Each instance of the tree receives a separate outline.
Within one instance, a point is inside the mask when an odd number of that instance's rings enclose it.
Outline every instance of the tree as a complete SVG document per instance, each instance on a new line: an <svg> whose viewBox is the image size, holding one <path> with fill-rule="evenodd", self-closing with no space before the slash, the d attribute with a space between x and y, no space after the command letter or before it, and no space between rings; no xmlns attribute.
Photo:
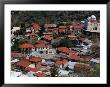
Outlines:
<svg viewBox="0 0 110 87"><path fill-rule="evenodd" d="M50 70L51 74L51 77L56 77L57 74L58 76L58 70L57 72L58 67L54 65L53 66Z"/></svg>
<svg viewBox="0 0 110 87"><path fill-rule="evenodd" d="M69 48L75 46L71 43L73 42L67 38L63 38L65 39L61 39L60 42L60 46L68 47Z"/></svg>
<svg viewBox="0 0 110 87"><path fill-rule="evenodd" d="M100 64L95 64L97 65L93 65L95 66L93 67L88 75L88 76L95 77L99 77L100 75Z"/></svg>
<svg viewBox="0 0 110 87"><path fill-rule="evenodd" d="M20 51L19 45L19 41L17 40L15 40L14 44L11 48L11 51Z"/></svg>

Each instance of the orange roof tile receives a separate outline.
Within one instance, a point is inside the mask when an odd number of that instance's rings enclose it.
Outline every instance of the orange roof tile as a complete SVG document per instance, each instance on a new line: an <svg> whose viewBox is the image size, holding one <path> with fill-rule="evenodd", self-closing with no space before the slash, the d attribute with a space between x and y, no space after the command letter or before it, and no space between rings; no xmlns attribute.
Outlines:
<svg viewBox="0 0 110 87"><path fill-rule="evenodd" d="M39 65L34 68L28 67L26 69L29 71L35 72L40 70L41 68L45 68L46 66Z"/></svg>
<svg viewBox="0 0 110 87"><path fill-rule="evenodd" d="M32 63L28 61L30 60L24 59L23 59L19 61L18 60L17 65L25 68L31 64Z"/></svg>
<svg viewBox="0 0 110 87"><path fill-rule="evenodd" d="M36 31L40 30L40 26L38 24L34 23L32 23L32 25L33 29L38 30Z"/></svg>
<svg viewBox="0 0 110 87"><path fill-rule="evenodd" d="M76 52L77 51L70 50L69 53L75 54Z"/></svg>
<svg viewBox="0 0 110 87"><path fill-rule="evenodd" d="M67 28L67 26L59 26L59 28Z"/></svg>
<svg viewBox="0 0 110 87"><path fill-rule="evenodd" d="M78 56L74 54L73 54L69 56L70 58L76 60L80 60L80 56Z"/></svg>
<svg viewBox="0 0 110 87"><path fill-rule="evenodd" d="M64 63L62 61L58 61L57 60L56 64L60 65Z"/></svg>
<svg viewBox="0 0 110 87"><path fill-rule="evenodd" d="M57 31L61 32L65 32L65 29L60 29Z"/></svg>
<svg viewBox="0 0 110 87"><path fill-rule="evenodd" d="M77 25L75 24L71 26L75 29L81 29L81 25Z"/></svg>
<svg viewBox="0 0 110 87"><path fill-rule="evenodd" d="M47 66L39 65L35 68L39 69L44 68Z"/></svg>
<svg viewBox="0 0 110 87"><path fill-rule="evenodd" d="M57 50L62 52L69 53L70 49L66 47L58 47Z"/></svg>
<svg viewBox="0 0 110 87"><path fill-rule="evenodd" d="M91 24L92 23L96 22L94 23L100 23L100 20L90 20Z"/></svg>
<svg viewBox="0 0 110 87"><path fill-rule="evenodd" d="M53 36L51 35L45 35L44 38L48 40L52 40L53 38Z"/></svg>
<svg viewBox="0 0 110 87"><path fill-rule="evenodd" d="M47 77L47 74L39 72L35 74L35 76L42 77Z"/></svg>
<svg viewBox="0 0 110 87"><path fill-rule="evenodd" d="M41 62L43 60L39 57L33 57L28 61L35 62Z"/></svg>
<svg viewBox="0 0 110 87"><path fill-rule="evenodd" d="M29 34L31 33L29 33L26 35L33 36L37 37L38 35L34 33Z"/></svg>
<svg viewBox="0 0 110 87"><path fill-rule="evenodd" d="M44 44L36 44L35 47L38 48L45 48L47 46Z"/></svg>
<svg viewBox="0 0 110 87"><path fill-rule="evenodd" d="M63 64L64 64L68 61L64 60L62 61L57 61L56 64L60 65Z"/></svg>
<svg viewBox="0 0 110 87"><path fill-rule="evenodd" d="M34 72L37 72L39 70L36 68L27 67L26 70Z"/></svg>
<svg viewBox="0 0 110 87"><path fill-rule="evenodd" d="M19 48L32 48L34 46L32 44L28 44L27 43L19 45Z"/></svg>
<svg viewBox="0 0 110 87"><path fill-rule="evenodd" d="M41 40L37 43L40 44L47 44L47 42L43 40Z"/></svg>

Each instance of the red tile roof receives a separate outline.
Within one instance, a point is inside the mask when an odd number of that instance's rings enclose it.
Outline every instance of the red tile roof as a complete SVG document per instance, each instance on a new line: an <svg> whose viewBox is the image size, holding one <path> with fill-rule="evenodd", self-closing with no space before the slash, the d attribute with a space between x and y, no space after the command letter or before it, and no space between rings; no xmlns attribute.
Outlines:
<svg viewBox="0 0 110 87"><path fill-rule="evenodd" d="M24 44L19 45L19 48L32 48L34 46L31 44L26 43Z"/></svg>
<svg viewBox="0 0 110 87"><path fill-rule="evenodd" d="M47 66L39 65L35 68L39 69L44 68Z"/></svg>
<svg viewBox="0 0 110 87"><path fill-rule="evenodd" d="M46 45L44 44L36 44L35 47L38 48L46 48Z"/></svg>
<svg viewBox="0 0 110 87"><path fill-rule="evenodd" d="M70 49L66 47L58 47L57 50L62 52L69 53Z"/></svg>
<svg viewBox="0 0 110 87"><path fill-rule="evenodd" d="M53 36L51 35L45 35L44 38L48 40L52 40L53 38Z"/></svg>
<svg viewBox="0 0 110 87"><path fill-rule="evenodd" d="M70 48L64 47L58 47L57 50L68 54L75 54L76 52L72 50L68 49Z"/></svg>
<svg viewBox="0 0 110 87"><path fill-rule="evenodd" d="M59 26L59 28L67 28L67 26Z"/></svg>
<svg viewBox="0 0 110 87"><path fill-rule="evenodd" d="M31 33L29 33L26 35L38 37L38 35L34 33L29 34Z"/></svg>
<svg viewBox="0 0 110 87"><path fill-rule="evenodd" d="M40 31L40 26L38 24L34 23L32 23L32 25L33 29L38 31L39 29Z"/></svg>
<svg viewBox="0 0 110 87"><path fill-rule="evenodd" d="M69 53L75 54L76 52L77 51L70 50Z"/></svg>
<svg viewBox="0 0 110 87"><path fill-rule="evenodd" d="M35 76L42 77L47 77L47 74L39 72L35 74Z"/></svg>
<svg viewBox="0 0 110 87"><path fill-rule="evenodd" d="M39 65L34 68L28 67L26 69L29 71L35 72L40 70L41 68L45 68L46 66Z"/></svg>
<svg viewBox="0 0 110 87"><path fill-rule="evenodd" d="M65 29L60 29L57 31L61 32L65 32Z"/></svg>
<svg viewBox="0 0 110 87"><path fill-rule="evenodd" d="M39 70L36 68L27 67L26 70L34 72L37 72Z"/></svg>
<svg viewBox="0 0 110 87"><path fill-rule="evenodd" d="M43 40L42 40L37 43L39 44L47 44L47 42Z"/></svg>
<svg viewBox="0 0 110 87"><path fill-rule="evenodd" d="M68 61L64 60L61 60L63 61L57 61L56 64L61 65L66 63Z"/></svg>
<svg viewBox="0 0 110 87"><path fill-rule="evenodd" d="M17 65L25 68L31 64L32 63L28 61L30 60L24 59L23 59L19 61L18 60Z"/></svg>
<svg viewBox="0 0 110 87"><path fill-rule="evenodd" d="M33 57L28 61L35 62L41 62L43 60L39 57Z"/></svg>
<svg viewBox="0 0 110 87"><path fill-rule="evenodd" d="M100 20L90 20L91 23L100 23Z"/></svg>
<svg viewBox="0 0 110 87"><path fill-rule="evenodd" d="M71 26L75 29L81 29L81 25L75 25L75 24Z"/></svg>
<svg viewBox="0 0 110 87"><path fill-rule="evenodd" d="M74 54L73 54L69 56L70 58L76 60L80 60L80 56L78 56Z"/></svg>
<svg viewBox="0 0 110 87"><path fill-rule="evenodd" d="M11 52L11 57L15 58L16 57L26 57L28 55L16 52Z"/></svg>

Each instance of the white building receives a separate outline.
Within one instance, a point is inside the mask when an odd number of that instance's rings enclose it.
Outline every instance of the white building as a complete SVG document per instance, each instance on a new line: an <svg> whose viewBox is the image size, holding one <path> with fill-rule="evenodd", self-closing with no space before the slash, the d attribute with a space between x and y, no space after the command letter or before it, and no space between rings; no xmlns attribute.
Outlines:
<svg viewBox="0 0 110 87"><path fill-rule="evenodd" d="M56 53L56 49L48 49L48 54L55 54Z"/></svg>
<svg viewBox="0 0 110 87"><path fill-rule="evenodd" d="M94 32L100 32L100 21L96 20L96 18L93 14L90 18L89 16L88 19L87 31Z"/></svg>
<svg viewBox="0 0 110 87"><path fill-rule="evenodd" d="M51 28L49 27L53 28L58 26L55 24L45 24L44 27L47 28Z"/></svg>
<svg viewBox="0 0 110 87"><path fill-rule="evenodd" d="M13 27L12 31L11 29L12 34L18 30L20 30L20 27Z"/></svg>
<svg viewBox="0 0 110 87"><path fill-rule="evenodd" d="M19 31L20 31L21 28L19 27L13 27L13 29L11 29L11 38L12 40L15 36L14 37L14 32Z"/></svg>
<svg viewBox="0 0 110 87"><path fill-rule="evenodd" d="M100 63L100 60L94 59L92 58L90 61L94 63Z"/></svg>
<svg viewBox="0 0 110 87"><path fill-rule="evenodd" d="M98 20L97 19L95 15L92 15L85 20L86 21L81 21L82 24L80 25L84 28L85 28L87 29L83 29L90 32L95 32L99 33L100 31L100 21Z"/></svg>

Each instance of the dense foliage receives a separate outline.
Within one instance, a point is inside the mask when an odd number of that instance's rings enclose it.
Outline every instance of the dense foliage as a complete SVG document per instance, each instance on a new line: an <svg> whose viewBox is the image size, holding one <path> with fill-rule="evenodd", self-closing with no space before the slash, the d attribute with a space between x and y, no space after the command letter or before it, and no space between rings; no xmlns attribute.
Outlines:
<svg viewBox="0 0 110 87"><path fill-rule="evenodd" d="M100 17L100 12L98 11L12 11L11 14L12 15L11 18L12 22L12 26L23 26L21 27L29 26L31 22L36 22L41 25L44 25L46 23L53 23L60 24L62 22L68 22L75 21L79 21L83 20L89 16L93 15L94 14L97 18L98 20Z"/></svg>

